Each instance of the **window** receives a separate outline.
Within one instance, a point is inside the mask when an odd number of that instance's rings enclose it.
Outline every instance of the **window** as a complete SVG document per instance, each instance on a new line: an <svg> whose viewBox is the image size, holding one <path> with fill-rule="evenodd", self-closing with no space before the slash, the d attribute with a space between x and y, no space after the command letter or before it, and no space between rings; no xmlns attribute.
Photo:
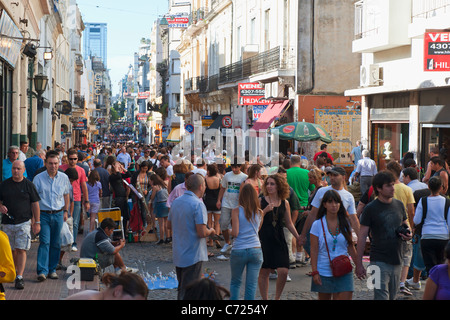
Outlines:
<svg viewBox="0 0 450 320"><path fill-rule="evenodd" d="M241 45L241 27L240 25L237 29L236 46L236 54L237 60L240 60L241 58L241 52L242 54Z"/></svg>
<svg viewBox="0 0 450 320"><path fill-rule="evenodd" d="M256 18L252 18L250 24L250 43L252 44L256 44Z"/></svg>
<svg viewBox="0 0 450 320"><path fill-rule="evenodd" d="M269 9L265 11L265 22L264 39L264 43L265 51L269 50L270 48L270 31L269 33L270 27L270 9Z"/></svg>
<svg viewBox="0 0 450 320"><path fill-rule="evenodd" d="M180 60L178 59L173 59L172 62L172 74L180 74Z"/></svg>

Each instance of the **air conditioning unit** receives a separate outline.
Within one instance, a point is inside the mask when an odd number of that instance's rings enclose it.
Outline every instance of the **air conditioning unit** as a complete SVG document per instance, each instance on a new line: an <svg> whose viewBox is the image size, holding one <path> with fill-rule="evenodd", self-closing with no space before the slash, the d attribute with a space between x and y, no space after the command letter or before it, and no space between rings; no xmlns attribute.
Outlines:
<svg viewBox="0 0 450 320"><path fill-rule="evenodd" d="M379 66L374 64L369 64L371 65L362 65L360 68L360 86L363 87L373 86L377 86L381 85L383 81L382 76L382 70Z"/></svg>

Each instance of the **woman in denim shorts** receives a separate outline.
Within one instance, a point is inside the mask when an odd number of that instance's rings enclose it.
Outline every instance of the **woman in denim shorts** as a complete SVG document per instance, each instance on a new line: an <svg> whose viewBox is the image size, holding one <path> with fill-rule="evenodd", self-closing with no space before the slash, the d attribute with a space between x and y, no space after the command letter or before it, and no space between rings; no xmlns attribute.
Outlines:
<svg viewBox="0 0 450 320"><path fill-rule="evenodd" d="M335 190L329 190L324 195L317 215L317 219L313 224L311 228L311 264L313 277L310 291L317 292L319 300L351 300L354 289L353 278L353 271L340 277L334 277L331 268L330 259L332 260L337 256L350 254L353 260L356 261L356 251L352 239L351 228L348 219L348 215L342 202L340 195ZM329 251L330 257L328 256Z"/></svg>

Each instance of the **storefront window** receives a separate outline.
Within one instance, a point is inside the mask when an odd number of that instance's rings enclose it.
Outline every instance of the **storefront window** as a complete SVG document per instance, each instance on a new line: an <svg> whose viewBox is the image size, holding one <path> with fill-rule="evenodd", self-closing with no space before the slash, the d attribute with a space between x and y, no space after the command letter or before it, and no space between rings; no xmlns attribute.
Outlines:
<svg viewBox="0 0 450 320"><path fill-rule="evenodd" d="M422 135L422 149L423 151L420 158L421 162L421 167L425 168L430 159L430 153L431 149L437 147L439 151L439 155L445 160L449 163L450 159L449 155L450 153L450 127L434 127L432 128L423 128Z"/></svg>
<svg viewBox="0 0 450 320"><path fill-rule="evenodd" d="M374 159L377 164L379 171L386 169L387 163L393 160L398 161L401 159L408 150L409 146L409 123L377 123L372 125L372 143Z"/></svg>

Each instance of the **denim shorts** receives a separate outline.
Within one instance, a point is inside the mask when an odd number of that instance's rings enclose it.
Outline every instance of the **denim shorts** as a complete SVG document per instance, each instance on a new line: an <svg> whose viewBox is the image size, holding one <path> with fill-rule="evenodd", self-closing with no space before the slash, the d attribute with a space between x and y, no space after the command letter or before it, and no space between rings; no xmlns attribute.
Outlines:
<svg viewBox="0 0 450 320"><path fill-rule="evenodd" d="M320 276L323 285L316 285L312 279L311 281L311 292L328 293L351 292L355 291L354 290L353 272L352 272L340 277L330 277Z"/></svg>
<svg viewBox="0 0 450 320"><path fill-rule="evenodd" d="M167 206L166 202L157 202L155 203L154 212L156 217L158 218L162 218L167 217L169 212L169 208Z"/></svg>

